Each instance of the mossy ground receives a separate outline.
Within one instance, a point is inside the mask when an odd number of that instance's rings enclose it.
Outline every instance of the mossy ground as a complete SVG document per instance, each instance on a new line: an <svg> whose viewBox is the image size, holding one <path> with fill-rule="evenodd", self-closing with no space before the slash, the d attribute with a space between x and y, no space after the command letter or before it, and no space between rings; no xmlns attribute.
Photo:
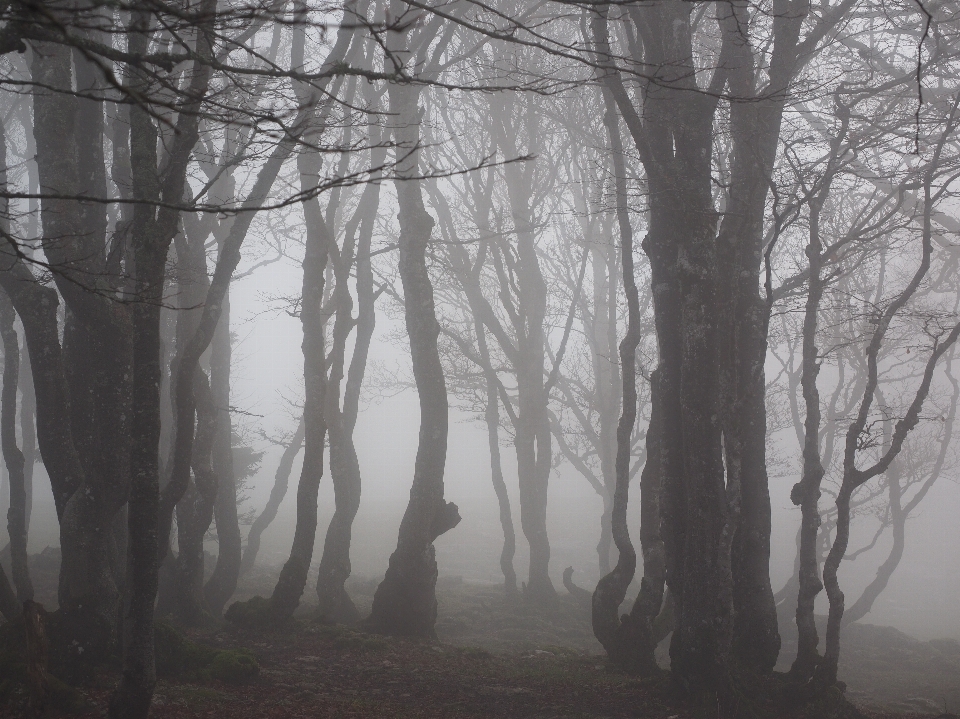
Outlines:
<svg viewBox="0 0 960 719"><path fill-rule="evenodd" d="M440 612L437 642L372 635L314 621L308 593L295 621L280 627L264 628L252 623L226 623L183 634L164 624L158 625L158 666L160 673L152 719L278 717L339 717L357 719L562 719L716 719L733 716L768 719L850 719L851 707L838 696L797 708L785 700L783 681L775 677L740 687L733 701L719 701L716 696L680 697L666 672L645 679L620 673L609 667L591 634L588 611L563 594L547 607L503 599L502 588L445 580L439 586ZM118 679L118 667L105 665L80 691L87 708L81 716L104 716L109 696ZM362 612L368 610L375 582L360 580L350 583L351 593ZM23 706L23 692L12 686L5 704L0 704L0 716L15 716ZM868 716L878 719L935 716L936 711L892 712L875 706ZM953 644L941 646L941 654L950 654ZM51 716L66 715L62 707Z"/></svg>

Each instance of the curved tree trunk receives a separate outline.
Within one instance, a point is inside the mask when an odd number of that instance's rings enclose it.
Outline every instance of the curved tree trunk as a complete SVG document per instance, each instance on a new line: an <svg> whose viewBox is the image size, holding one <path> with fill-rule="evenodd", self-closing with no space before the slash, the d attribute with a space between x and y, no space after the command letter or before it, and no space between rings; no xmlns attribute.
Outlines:
<svg viewBox="0 0 960 719"><path fill-rule="evenodd" d="M239 575L244 576L253 568L259 551L262 534L276 517L279 506L286 494L293 463L303 444L304 436L304 423L302 415L294 435L284 449L276 471L274 484L266 504L251 526L242 556Z"/></svg>
<svg viewBox="0 0 960 719"><path fill-rule="evenodd" d="M823 249L819 229L820 212L825 195L822 191L810 200L810 218L809 241L806 251L809 264L808 289L803 326L802 369L801 384L805 406L803 461L802 477L791 493L791 500L801 508L800 544L798 554L799 569L798 578L799 587L796 620L798 631L798 647L797 656L790 670L791 676L802 682L811 680L819 660L818 647L819 640L814 613L816 597L823 588L819 575L819 561L817 542L821 519L818 505L821 494L821 483L825 473L820 454L820 430L821 420L820 397L817 382L820 366L817 342L818 318L824 287L821 275ZM829 188L829 183L824 183L824 189Z"/></svg>
<svg viewBox="0 0 960 719"><path fill-rule="evenodd" d="M545 341L544 325L547 303L547 289L537 254L535 225L531 204L533 200L529 176L522 172L519 163L511 162L503 167L514 231L517 237L517 274L520 305L516 321L517 349L515 367L517 386L517 417L514 440L518 471L521 527L530 547L528 580L524 585L524 594L537 601L549 601L557 595L549 574L550 546L547 525L548 484L552 463L552 438L548 409L548 391L545 387ZM493 135L503 155L512 159L520 155L516 146L517 122L511 123L513 106L503 95L491 102ZM528 151L533 154L537 137L530 136ZM532 107L526 107L526 113L536 112Z"/></svg>
<svg viewBox="0 0 960 719"><path fill-rule="evenodd" d="M619 348L622 386L622 412L617 428L617 448L615 460L616 483L612 501L611 530L619 555L616 568L601 579L594 592L592 602L593 632L616 664L649 672L655 668L654 651L656 644L652 639L651 624L662 604L663 579L662 550L657 553L647 541L642 589L631 615L620 618L617 613L636 570L636 553L629 535L626 515L629 489L632 436L637 417L636 350L642 338L639 298L634 272L633 237L626 202L626 178L618 118L609 89L603 92L606 108L604 116L614 162L623 287L628 303L627 329ZM642 537L653 530L651 523L659 524L657 497L659 486L659 410L655 380L654 387L654 409L647 435L647 461L641 480ZM594 20L594 35L601 48L609 48L605 13Z"/></svg>
<svg viewBox="0 0 960 719"><path fill-rule="evenodd" d="M436 589L437 567L433 541L461 521L455 504L444 502L444 473L447 447L448 407L445 381L437 343L439 328L436 317L433 290L426 264L426 250L435 221L425 210L419 173L419 85L391 83L388 89L394 143L397 147L396 188L399 204L399 270L403 288L406 327L410 342L413 369L420 402L420 425L418 449L409 501L400 526L397 546L390 558L386 575L376 590L371 614L365 625L380 633L433 636L437 610ZM406 66L412 58L407 46L411 23L402 23L403 16L413 10L401 0L391 0L390 9L399 26L388 31L388 47L397 61Z"/></svg>
<svg viewBox="0 0 960 719"><path fill-rule="evenodd" d="M334 329L335 345L337 340L346 341L344 334L353 323L346 260L351 254L352 232L359 231L359 238L355 246L358 308L354 349L346 379L342 410L339 401L339 385L342 379L344 358L342 349L335 346L331 369L330 388L335 387L335 394L327 398L329 411L328 428L330 439L330 466L335 495L335 511L327 530L316 586L320 616L330 621L352 624L360 620L360 615L345 589L345 583L351 572L350 551L353 522L359 508L362 478L353 438L359 407L359 398L375 324L375 303L376 299L370 255L373 232L380 195L380 183L371 183L365 187L360 199L354 226L348 229L343 252L337 264L337 288L334 298L337 309L336 323L343 329ZM386 161L386 149L380 147L379 131L371 132L371 167L377 167Z"/></svg>

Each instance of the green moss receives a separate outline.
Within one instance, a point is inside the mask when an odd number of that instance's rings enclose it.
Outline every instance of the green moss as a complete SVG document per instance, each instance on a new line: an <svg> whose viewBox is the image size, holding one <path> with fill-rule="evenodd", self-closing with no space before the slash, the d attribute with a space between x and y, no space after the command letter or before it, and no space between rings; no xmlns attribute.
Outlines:
<svg viewBox="0 0 960 719"><path fill-rule="evenodd" d="M366 634L346 629L331 635L333 648L342 651L358 650L356 651L381 651L389 646L388 642L383 636Z"/></svg>
<svg viewBox="0 0 960 719"><path fill-rule="evenodd" d="M270 600L260 596L254 596L248 600L234 603L224 612L224 618L229 622L241 628L272 628L278 624L272 609Z"/></svg>
<svg viewBox="0 0 960 719"><path fill-rule="evenodd" d="M226 683L239 684L251 682L259 676L259 664L252 653L244 649L218 651L209 668L209 674L213 678Z"/></svg>
<svg viewBox="0 0 960 719"><path fill-rule="evenodd" d="M193 642L168 624L158 622L155 626L155 647L156 667L159 675L184 679L196 679L211 664L217 653L216 649Z"/></svg>
<svg viewBox="0 0 960 719"><path fill-rule="evenodd" d="M159 675L189 681L206 681L213 679L229 683L243 683L255 679L259 674L259 666L255 657L249 650L243 649L220 650L194 642L167 624L159 623L155 626L156 648L156 666Z"/></svg>
<svg viewBox="0 0 960 719"><path fill-rule="evenodd" d="M81 714L91 711L93 707L87 700L82 693L48 673L49 687L49 699L52 706L62 712L69 714Z"/></svg>

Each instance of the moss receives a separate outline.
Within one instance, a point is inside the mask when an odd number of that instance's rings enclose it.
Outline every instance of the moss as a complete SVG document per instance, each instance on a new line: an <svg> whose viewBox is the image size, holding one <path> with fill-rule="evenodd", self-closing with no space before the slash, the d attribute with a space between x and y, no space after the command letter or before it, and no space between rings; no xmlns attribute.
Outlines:
<svg viewBox="0 0 960 719"><path fill-rule="evenodd" d="M0 691L0 705L9 706L18 702L26 702L26 692L27 672L25 658L26 646L23 621L19 620L0 626ZM68 714L82 713L90 710L91 706L82 693L48 671L49 702L53 708Z"/></svg>
<svg viewBox="0 0 960 719"><path fill-rule="evenodd" d="M290 627L294 619L288 618L278 619L272 609L272 605L269 599L259 596L254 596L248 600L233 603L223 615L226 620L240 628L253 629L270 629Z"/></svg>
<svg viewBox="0 0 960 719"><path fill-rule="evenodd" d="M82 714L94 709L81 692L65 683L48 673L49 700L51 705L62 712L69 714Z"/></svg>
<svg viewBox="0 0 960 719"><path fill-rule="evenodd" d="M157 673L162 676L175 677L188 680L199 678L201 674L213 661L217 653L216 649L193 642L168 624L158 622L155 626L155 652Z"/></svg>
<svg viewBox="0 0 960 719"><path fill-rule="evenodd" d="M218 651L209 668L209 675L213 678L226 683L240 684L251 682L259 676L259 664L252 653L244 649Z"/></svg>
<svg viewBox="0 0 960 719"><path fill-rule="evenodd" d="M259 674L259 666L253 654L247 649L220 650L194 642L167 624L159 623L155 626L156 648L156 664L158 675L190 681L206 681L213 679L229 683L243 683L255 679Z"/></svg>

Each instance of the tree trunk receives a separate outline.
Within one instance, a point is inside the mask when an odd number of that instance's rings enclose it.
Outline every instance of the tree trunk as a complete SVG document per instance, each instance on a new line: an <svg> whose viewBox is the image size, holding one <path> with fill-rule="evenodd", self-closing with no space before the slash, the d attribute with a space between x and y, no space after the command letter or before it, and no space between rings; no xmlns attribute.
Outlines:
<svg viewBox="0 0 960 719"><path fill-rule="evenodd" d="M544 367L545 353L544 321L546 316L547 290L537 255L532 203L531 177L522 173L518 163L506 163L504 170L512 219L517 239L517 270L520 304L518 309L516 374L517 384L517 421L515 425L515 446L518 470L521 526L530 548L528 581L524 586L525 595L537 601L549 601L557 595L549 574L550 547L546 521L549 477L552 466L552 435L550 429ZM501 97L498 102L492 103L494 136L503 154L511 158L519 156L516 144L516 127L510 124L512 105ZM533 152L534 137L529 140ZM536 112L529 106L525 112Z"/></svg>
<svg viewBox="0 0 960 719"><path fill-rule="evenodd" d="M7 525L10 542L12 576L19 604L33 599L33 588L28 568L25 482L24 471L24 456L17 444L16 431L17 398L20 352L18 337L14 326L16 317L13 305L5 292L0 292L0 337L3 343L4 363L0 404L0 442L8 475L10 502L7 517Z"/></svg>
<svg viewBox="0 0 960 719"><path fill-rule="evenodd" d="M617 428L615 465L616 483L612 497L611 532L619 554L616 568L601 579L594 592L592 602L593 631L614 662L622 666L649 672L656 668L654 653L656 644L651 635L652 621L660 610L663 588L662 551L656 551L649 540L654 524L659 524L657 497L659 480L659 409L654 388L654 409L647 435L647 462L641 480L641 537L646 536L643 588L631 614L618 617L619 607L633 578L636 567L636 553L629 535L626 513L628 504L632 436L637 417L636 350L642 338L639 298L634 269L633 236L627 207L626 176L619 122L611 92L606 87L603 93L605 108L604 121L610 143L614 167L623 287L628 305L627 330L619 346L622 389L622 410ZM602 54L609 51L606 14L602 13L593 22L593 34Z"/></svg>
<svg viewBox="0 0 960 719"><path fill-rule="evenodd" d="M133 334L131 449L128 512L127 578L128 597L123 625L123 671L121 681L110 700L110 719L147 719L156 681L154 617L160 555L158 544L168 542L169 533L160 532L161 346L161 317L166 260L181 214L170 207L182 199L187 163L198 138L199 108L206 94L211 74L210 64L199 60L194 65L187 98L177 118L176 137L170 148L162 181L157 164L157 133L149 109L138 103L130 106L132 195L141 202L134 206L132 228L134 268L133 287L139 301L132 304ZM130 18L129 51L141 53L147 51L149 16L138 11ZM208 59L213 53L206 27L198 33L196 52L201 59ZM202 0L197 13L212 25L216 12L216 0ZM134 74L132 81L141 93L148 82L144 75ZM156 207L157 199L167 203L167 207Z"/></svg>
<svg viewBox="0 0 960 719"><path fill-rule="evenodd" d="M801 384L805 406L803 461L802 477L791 493L791 500L801 508L800 544L798 553L799 567L799 586L796 619L798 631L798 645L797 656L790 670L791 676L804 683L812 678L819 660L818 647L819 640L814 613L816 597L823 588L819 575L819 554L817 550L817 540L821 522L818 503L821 495L821 483L825 473L820 454L820 430L821 420L820 397L817 382L820 366L817 342L818 317L825 284L821 278L822 256L819 222L824 195L822 191L810 200L810 219L809 242L806 250L809 266L809 276L803 328L802 369Z"/></svg>
<svg viewBox="0 0 960 719"><path fill-rule="evenodd" d="M201 369L194 374L194 400L196 408L196 434L193 446L193 480L177 507L178 547L174 614L178 621L187 626L199 626L204 623L203 588L205 560L204 539L211 522L218 491L218 479L213 469L211 456L217 428L217 410L214 404L207 376Z"/></svg>
<svg viewBox="0 0 960 719"><path fill-rule="evenodd" d="M275 475L275 480L267 502L262 511L253 522L248 534L246 547L243 552L239 573L243 576L253 568L260 547L261 535L275 518L280 504L285 496L287 490L293 463L303 444L304 436L304 424L302 416L294 435L282 454Z"/></svg>
<svg viewBox="0 0 960 719"><path fill-rule="evenodd" d="M516 538L510 501L502 470L499 433L500 422L497 380L490 366L490 360L485 337L485 331L481 322L476 322L476 329L481 358L485 361L487 375L486 386L486 403L485 418L487 429L491 468L491 477L499 508L499 516L504 539L500 559L500 566L504 576L504 585L505 595L509 600L518 597L517 577L513 563L516 547Z"/></svg>
<svg viewBox="0 0 960 719"><path fill-rule="evenodd" d="M379 199L379 183L373 183L364 188L356 220L359 224L359 240L356 245L357 289L359 312L356 324L356 338L345 389L342 410L340 406L339 389L342 379L346 336L354 323L352 317L352 302L349 292L349 272L348 259L351 254L352 236L344 240L344 248L336 264L334 345L327 399L327 420L330 439L330 464L335 496L335 511L327 530L316 586L320 616L329 621L350 624L358 623L360 615L345 589L345 583L351 572L350 551L353 521L359 508L362 478L353 438L358 411L359 396L375 324L375 296L370 258L372 235ZM371 165L375 167L386 161L386 151L378 148L371 153ZM378 132L371 140L376 147L380 140Z"/></svg>
<svg viewBox="0 0 960 719"><path fill-rule="evenodd" d="M233 438L230 404L231 349L229 291L225 296L220 322L212 344L211 359L211 390L217 418L212 453L212 469L217 478L218 491L215 506L215 513L219 551L216 566L204 589L204 602L206 610L216 617L221 616L224 607L236 591L240 573L242 546L238 515L236 477L234 471L232 446Z"/></svg>
<svg viewBox="0 0 960 719"><path fill-rule="evenodd" d="M403 288L406 329L410 340L412 363L420 404L420 426L418 447L410 498L400 526L397 546L390 558L386 574L376 591L370 617L366 621L367 627L375 632L433 637L437 610L436 589L437 567L433 541L461 521L455 504L444 502L444 472L447 446L448 408L445 381L437 343L439 328L436 317L433 290L426 263L426 251L435 220L425 211L419 174L419 85L390 83L388 90L394 142L397 148L396 187L399 204L399 270ZM390 8L401 29L391 28L388 32L388 47L398 61L405 65L412 57L407 47L410 24L399 22L412 9L401 0L391 0Z"/></svg>
<svg viewBox="0 0 960 719"><path fill-rule="evenodd" d="M303 273L300 314L303 331L302 343L305 397L303 418L304 428L304 456L297 496L296 528L289 558L282 569L270 601L270 610L276 622L289 619L298 606L306 583L316 540L318 491L323 472L324 445L327 429L325 414L327 383L325 340L325 317L322 310L326 268L333 239L325 222L318 198L314 197L302 202L307 235L302 264ZM302 192L308 193L319 184L320 159L318 154L303 148L297 157ZM302 30L294 36L293 63L302 61L305 41ZM305 130L305 140L309 143L319 142L319 127L315 120ZM344 57L350 41L348 33L338 33L337 45ZM300 101L315 102L315 98L302 96Z"/></svg>
<svg viewBox="0 0 960 719"><path fill-rule="evenodd" d="M27 532L29 532L33 503L33 477L36 460L37 440L35 421L36 411L36 400L29 354L26 344L21 349L20 372L20 386L21 396L20 419L22 451L24 458L24 490L25 494L24 523Z"/></svg>

